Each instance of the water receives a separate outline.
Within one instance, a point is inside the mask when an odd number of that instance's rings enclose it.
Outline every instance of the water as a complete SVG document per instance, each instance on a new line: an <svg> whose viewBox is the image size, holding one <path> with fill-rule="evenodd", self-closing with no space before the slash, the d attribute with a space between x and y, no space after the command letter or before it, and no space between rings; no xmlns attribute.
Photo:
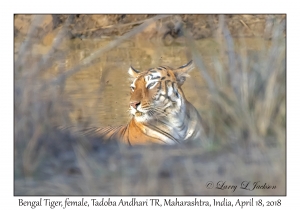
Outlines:
<svg viewBox="0 0 300 210"><path fill-rule="evenodd" d="M105 54L92 66L78 73L67 80L65 89L74 107L70 114L74 124L80 120L84 123L87 122L94 125L100 125L104 126L109 125L113 126L118 125L125 124L131 119L128 111L130 94L130 81L127 72L130 65L140 70L144 70L161 65L167 65L173 67L178 67L188 62L189 60L186 55L186 49L184 45L162 46L163 45L150 46L145 43L137 43L129 41ZM190 79L189 77L183 87L187 99L195 105L199 109L205 105L206 98L205 93L206 86L198 70L193 70ZM93 41L84 41L76 46L79 47L74 51L77 55L88 54L93 45ZM202 90L195 91L196 87Z"/></svg>
<svg viewBox="0 0 300 210"><path fill-rule="evenodd" d="M184 42L175 42L167 46L161 43L133 39L125 42L113 49L101 55L93 64L68 78L64 87L64 94L69 102L69 106L63 108L67 111L73 125L82 124L89 126L113 126L125 124L131 119L128 111L130 94L130 82L128 78L127 71L130 65L139 70L143 70L162 65L167 65L173 67L178 67L188 62L191 58L191 54ZM75 65L95 51L108 44L112 40L104 39L95 40L89 39L66 40L61 46L59 50L64 53L55 55L53 68L46 72L47 77L54 77L69 69ZM206 84L199 70L196 67L190 74L190 78L188 78L183 86L183 90L187 99L196 107L200 114L209 108L207 101L209 94ZM222 48L217 39L211 39L196 40L196 45L208 71L212 77L216 76L216 71L213 61L217 59L221 60L224 54L220 53ZM238 47L242 46L245 51L250 50L262 50L269 45L269 41L257 38L248 38L250 39L235 40ZM32 49L32 54L43 55L50 49L51 45L40 44L42 45L35 45ZM15 44L16 54L20 41L16 40Z"/></svg>

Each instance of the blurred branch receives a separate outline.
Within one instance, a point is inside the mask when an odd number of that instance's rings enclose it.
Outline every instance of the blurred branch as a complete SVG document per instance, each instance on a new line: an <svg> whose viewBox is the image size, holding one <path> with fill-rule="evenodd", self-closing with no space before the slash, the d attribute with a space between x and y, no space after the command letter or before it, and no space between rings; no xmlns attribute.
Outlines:
<svg viewBox="0 0 300 210"><path fill-rule="evenodd" d="M18 70L23 66L27 58L27 56L29 52L28 50L31 45L33 45L33 40L37 27L44 21L45 17L45 15L33 15L32 20L31 27L30 27L27 35L25 41L21 44L20 49L18 55L18 60L17 58L15 69Z"/></svg>
<svg viewBox="0 0 300 210"><path fill-rule="evenodd" d="M152 18L145 20L144 23L130 31L114 41L110 42L109 44L93 53L88 57L83 60L82 61L82 62L65 72L53 80L47 85L60 84L66 79L70 76L80 71L81 69L90 65L92 61L99 57L102 54L110 50L119 45L127 39L137 34L142 31L148 26L155 21L161 19L171 16L169 15L159 15Z"/></svg>
<svg viewBox="0 0 300 210"><path fill-rule="evenodd" d="M222 32L224 37L227 48L229 65L228 64L229 70L230 82L236 96L239 100L241 95L239 87L239 78L237 63L237 57L235 53L234 44L232 37L229 30L228 29L227 25L225 24L224 15L220 15L219 18L221 29Z"/></svg>
<svg viewBox="0 0 300 210"><path fill-rule="evenodd" d="M210 91L214 92L216 89L216 87L205 66L203 60L202 62L201 56L199 52L196 47L196 43L194 42L192 37L189 33L184 30L183 29L184 35L186 38L187 43L188 47L192 52L193 61L196 63L194 64L200 68L197 69L199 69L209 87Z"/></svg>
<svg viewBox="0 0 300 210"><path fill-rule="evenodd" d="M64 25L58 33L56 38L55 38L51 48L47 54L42 57L42 59L38 62L36 66L29 76L29 77L44 69L48 69L49 61L50 59L53 55L66 36L68 27L71 23L74 16L75 15L69 15Z"/></svg>

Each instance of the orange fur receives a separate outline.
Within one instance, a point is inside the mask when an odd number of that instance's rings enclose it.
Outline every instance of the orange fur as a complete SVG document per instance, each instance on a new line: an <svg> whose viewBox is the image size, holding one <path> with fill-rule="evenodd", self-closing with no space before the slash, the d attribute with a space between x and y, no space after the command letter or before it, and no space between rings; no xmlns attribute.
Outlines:
<svg viewBox="0 0 300 210"><path fill-rule="evenodd" d="M164 66L159 67L140 72L132 67L130 67L128 72L134 80L131 86L131 96L129 105L132 118L128 124L123 126L101 128L95 129L92 133L107 140L116 139L123 143L132 145L153 143L166 144L171 144L180 143L184 141L191 140L199 138L201 130L200 120L200 116L194 106L187 101L181 88L189 72L193 67L192 60L189 63L176 69Z"/></svg>

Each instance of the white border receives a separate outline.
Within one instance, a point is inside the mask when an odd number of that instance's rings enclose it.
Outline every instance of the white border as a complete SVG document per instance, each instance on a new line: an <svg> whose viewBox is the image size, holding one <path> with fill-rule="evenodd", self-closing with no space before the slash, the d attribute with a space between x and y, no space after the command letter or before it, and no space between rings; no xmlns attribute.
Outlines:
<svg viewBox="0 0 300 210"><path fill-rule="evenodd" d="M47 2L43 1L25 1L17 0L2 3L1 8L1 19L0 17L2 39L1 56L1 95L2 100L1 105L1 128L2 133L1 157L1 201L0 203L1 209L11 209L18 206L16 201L21 197L13 197L13 73L13 14L16 13L121 13L175 13L209 13L213 14L218 13L287 13L287 102L287 135L288 139L287 146L287 158L288 162L287 183L287 197L262 197L262 199L272 199L279 198L283 200L284 204L279 208L298 206L298 199L299 183L298 179L299 171L298 167L299 141L299 127L297 122L299 118L299 94L298 90L299 86L299 38L299 14L298 14L296 1L276 1L270 0L260 1L256 0L248 1L192 1L188 0L174 2L153 0L144 2L140 1L117 1L113 0L107 1L80 1L82 2L52 0ZM203 197L205 201L212 197ZM225 197L230 200L237 197ZM54 197L58 199L65 199L62 197ZM243 200L251 197L242 197ZM27 197L30 199L35 197ZM46 207L42 209L50 209Z"/></svg>

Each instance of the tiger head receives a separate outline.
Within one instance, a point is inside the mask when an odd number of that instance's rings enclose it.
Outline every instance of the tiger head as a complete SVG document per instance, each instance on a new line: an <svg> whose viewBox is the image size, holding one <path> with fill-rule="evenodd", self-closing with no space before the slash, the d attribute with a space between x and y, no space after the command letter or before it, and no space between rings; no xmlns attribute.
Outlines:
<svg viewBox="0 0 300 210"><path fill-rule="evenodd" d="M158 120L162 118L166 118L171 115L180 112L180 110L184 109L185 103L185 98L181 88L187 76L189 71L193 69L194 66L192 60L190 62L176 69L169 67L165 66L161 66L156 68L152 68L146 71L142 72L132 67L129 68L128 73L132 77L133 81L130 87L131 89L131 95L129 107L131 113L137 122L149 122L154 120Z"/></svg>

